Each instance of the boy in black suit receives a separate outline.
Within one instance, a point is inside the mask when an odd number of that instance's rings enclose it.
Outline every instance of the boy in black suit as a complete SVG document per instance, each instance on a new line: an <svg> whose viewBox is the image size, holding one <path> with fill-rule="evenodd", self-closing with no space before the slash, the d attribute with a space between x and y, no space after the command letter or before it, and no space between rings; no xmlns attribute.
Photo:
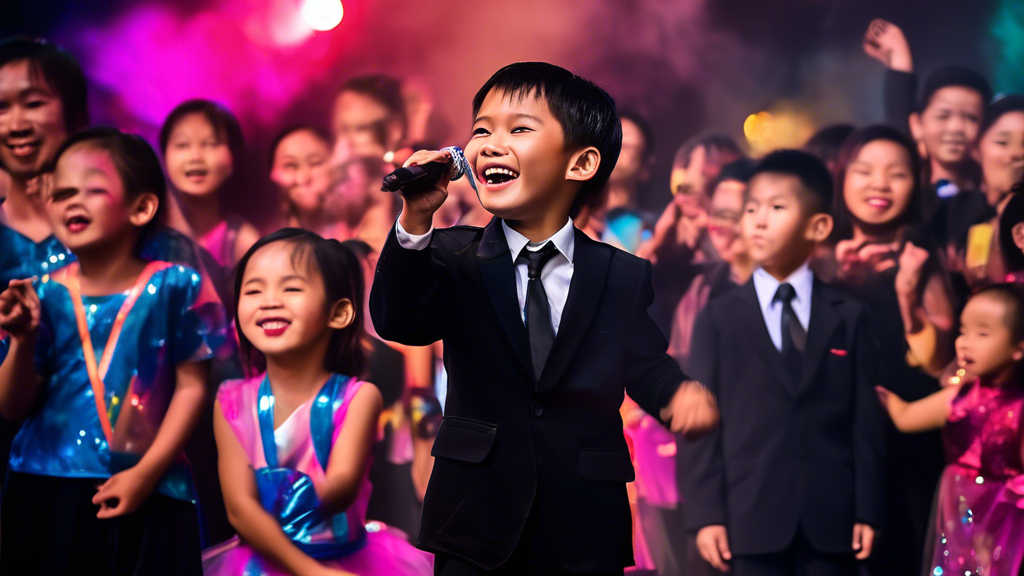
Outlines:
<svg viewBox="0 0 1024 576"><path fill-rule="evenodd" d="M404 209L380 256L369 307L379 336L414 346L443 340L449 383L444 417L433 447L435 463L425 499L418 546L435 554L435 574L621 574L633 561L630 512L624 485L634 477L618 411L625 389L646 411L659 416L674 430L692 435L709 430L718 422L714 399L701 384L690 381L666 352L667 343L646 311L653 298L648 262L592 240L572 226L571 214L606 183L621 148L621 129L613 101L601 88L559 67L543 63L517 63L497 71L474 98L474 132L465 152L480 179L479 200L495 217L486 228L462 227L434 230L430 221L446 197L446 179L427 192L404 198ZM450 160L445 153L420 151L407 164Z"/></svg>
<svg viewBox="0 0 1024 576"><path fill-rule="evenodd" d="M702 556L716 568L739 575L855 575L858 559L867 558L883 513L883 419L873 388L871 348L863 305L819 281L807 267L814 250L831 232L832 179L822 162L804 152L783 149L762 159L749 183L740 231L758 267L748 284L711 301L696 322L690 359L693 374L720 398L722 429L684 448L682 476L687 503L686 525L697 532L697 545Z"/></svg>

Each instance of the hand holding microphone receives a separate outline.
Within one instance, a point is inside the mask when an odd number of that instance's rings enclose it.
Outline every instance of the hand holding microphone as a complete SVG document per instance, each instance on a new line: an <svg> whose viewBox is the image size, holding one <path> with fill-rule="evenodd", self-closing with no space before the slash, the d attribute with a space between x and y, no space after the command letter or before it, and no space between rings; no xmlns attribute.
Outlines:
<svg viewBox="0 0 1024 576"><path fill-rule="evenodd" d="M415 235L424 234L430 230L434 213L441 207L448 195L447 186L450 180L468 175L471 185L476 188L475 180L471 169L460 148L451 147L436 151L419 151L413 154L402 167L384 177L381 191L400 192L403 198L403 208L400 218L401 225L408 232Z"/></svg>

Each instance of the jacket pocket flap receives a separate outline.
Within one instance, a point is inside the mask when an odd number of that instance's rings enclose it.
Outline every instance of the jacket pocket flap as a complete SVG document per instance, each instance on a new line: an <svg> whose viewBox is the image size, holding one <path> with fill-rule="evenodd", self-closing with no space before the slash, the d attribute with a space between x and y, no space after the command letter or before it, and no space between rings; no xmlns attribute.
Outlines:
<svg viewBox="0 0 1024 576"><path fill-rule="evenodd" d="M599 450L585 449L580 451L580 467L581 475L585 480L615 482L631 482L635 480L635 473L627 450Z"/></svg>
<svg viewBox="0 0 1024 576"><path fill-rule="evenodd" d="M460 417L444 417L435 439L431 453L432 456L474 463L482 462L489 453L493 445L496 434L497 426L488 423Z"/></svg>

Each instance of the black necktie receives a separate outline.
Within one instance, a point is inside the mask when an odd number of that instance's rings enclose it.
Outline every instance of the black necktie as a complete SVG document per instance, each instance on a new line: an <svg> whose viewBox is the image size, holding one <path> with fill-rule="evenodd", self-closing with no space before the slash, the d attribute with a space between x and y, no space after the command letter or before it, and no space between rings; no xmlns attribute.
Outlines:
<svg viewBox="0 0 1024 576"><path fill-rule="evenodd" d="M559 253L553 242L548 242L540 250L532 251L525 246L519 255L519 259L525 260L528 268L528 283L526 305L526 325L529 336L531 355L535 379L539 379L554 342L555 336L547 295L540 277L542 270L549 260Z"/></svg>
<svg viewBox="0 0 1024 576"><path fill-rule="evenodd" d="M795 381L799 382L802 375L802 359L803 353L806 348L806 332L799 320L792 306L792 300L796 295L796 291L790 283L781 283L774 297L773 302L781 301L782 305L781 325L782 341L782 353L784 361Z"/></svg>

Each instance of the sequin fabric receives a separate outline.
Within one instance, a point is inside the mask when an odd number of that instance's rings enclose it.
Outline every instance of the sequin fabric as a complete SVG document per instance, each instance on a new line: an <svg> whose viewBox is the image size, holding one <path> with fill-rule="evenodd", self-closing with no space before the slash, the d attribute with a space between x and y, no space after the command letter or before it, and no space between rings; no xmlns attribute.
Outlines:
<svg viewBox="0 0 1024 576"><path fill-rule="evenodd" d="M964 386L952 402L948 421L942 432L948 464L941 478L933 527L932 548L928 573L934 576L1017 576L1024 556L1024 467L1021 459L1022 441L1021 418L1024 407L1024 389L1016 385L1001 387L985 386L976 381Z"/></svg>
<svg viewBox="0 0 1024 576"><path fill-rule="evenodd" d="M211 342L222 341L226 330L222 305L216 299L210 300L197 271L182 265L169 265L153 274L141 289L133 306L124 315L116 343L109 340L128 293L94 297L81 296L89 338L97 356L102 355L108 345L114 346L103 382L103 401L106 411L101 416L88 373L71 291L57 279L67 274L43 275L35 285L42 305L40 340L37 346L37 370L44 382L40 392L39 407L26 419L12 445L9 468L18 472L61 477L106 478L135 464L150 446L160 427L175 388L177 364L211 358ZM182 500L195 500L187 462L182 455L167 471L156 487L156 492ZM113 433L108 439L101 418L106 418Z"/></svg>
<svg viewBox="0 0 1024 576"><path fill-rule="evenodd" d="M274 396L269 391L269 383L262 375L255 378L223 382L217 394L220 410L252 464L262 507L277 520L284 533L305 553L322 561L325 565L362 575L383 574L398 576L428 575L432 572L429 556L413 547L381 524L365 522L365 513L371 490L367 465L356 500L343 512L326 519L321 513L316 488L326 481L326 461L340 432L350 404L364 382L334 375L317 395L301 405L273 430ZM263 558L243 541L236 537L206 551L203 556L204 573L208 576L277 576L285 573Z"/></svg>
<svg viewBox="0 0 1024 576"><path fill-rule="evenodd" d="M30 278L34 276L40 277L56 271L74 260L70 252L52 235L37 243L6 225L0 224L0 290L6 289L11 279Z"/></svg>

